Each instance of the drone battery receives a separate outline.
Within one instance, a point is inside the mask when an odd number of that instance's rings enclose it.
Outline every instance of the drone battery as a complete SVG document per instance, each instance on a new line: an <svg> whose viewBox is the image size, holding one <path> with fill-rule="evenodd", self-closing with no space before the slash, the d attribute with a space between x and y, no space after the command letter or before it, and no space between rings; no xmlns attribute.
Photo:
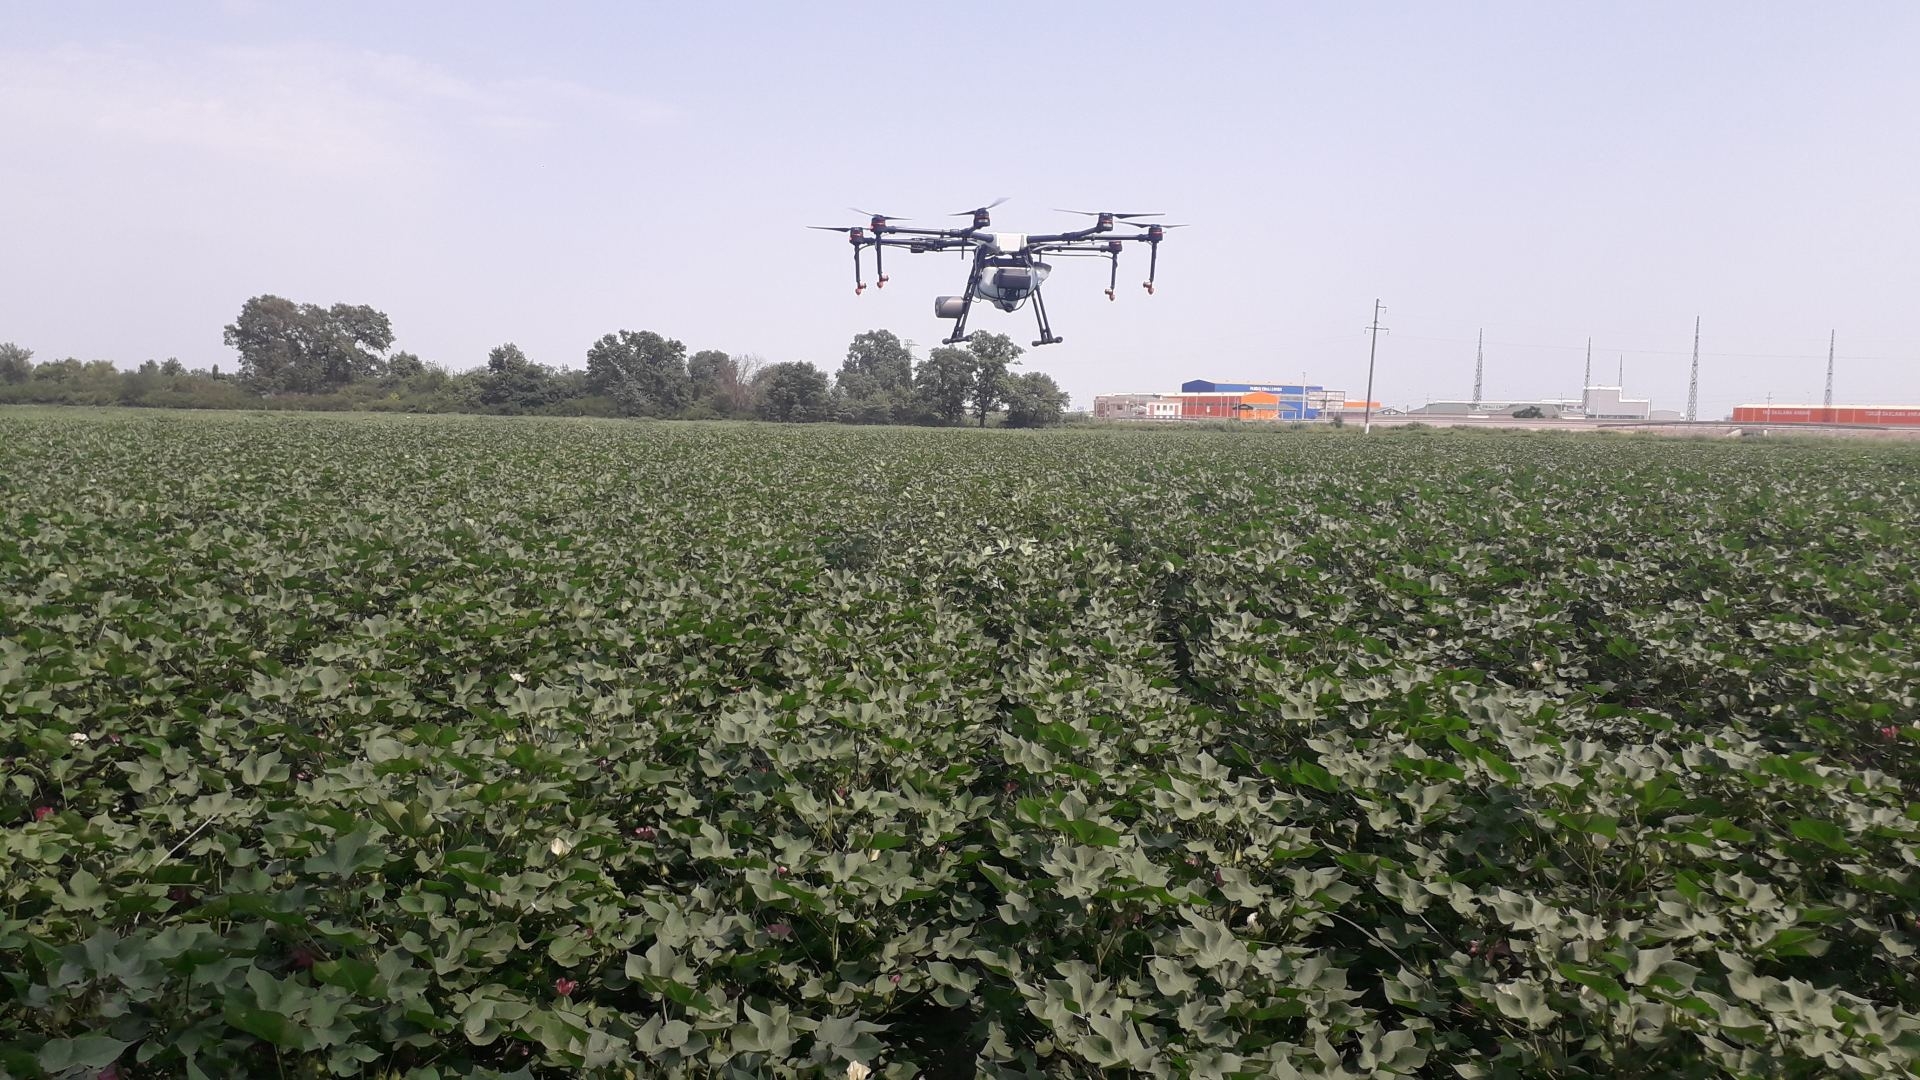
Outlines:
<svg viewBox="0 0 1920 1080"><path fill-rule="evenodd" d="M956 319L960 317L965 306L964 298L959 296L937 296L935 300L935 314L937 318L948 319Z"/></svg>

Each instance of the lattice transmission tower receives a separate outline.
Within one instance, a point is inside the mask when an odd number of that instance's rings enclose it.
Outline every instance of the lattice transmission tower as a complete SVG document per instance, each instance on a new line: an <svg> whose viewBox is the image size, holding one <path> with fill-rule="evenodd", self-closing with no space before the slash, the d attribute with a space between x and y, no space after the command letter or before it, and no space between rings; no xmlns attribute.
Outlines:
<svg viewBox="0 0 1920 1080"><path fill-rule="evenodd" d="M1831 410L1833 403L1834 353L1837 331L1830 330L1829 362L1827 367L1825 389L1823 404L1824 408Z"/></svg>
<svg viewBox="0 0 1920 1080"><path fill-rule="evenodd" d="M1685 417L1686 421L1691 423L1697 421L1700 327L1700 318L1697 316L1689 389L1689 394Z"/></svg>
<svg viewBox="0 0 1920 1080"><path fill-rule="evenodd" d="M1475 377L1472 397L1472 401L1476 406L1482 401L1483 385L1484 341L1484 331L1481 329L1477 344Z"/></svg>

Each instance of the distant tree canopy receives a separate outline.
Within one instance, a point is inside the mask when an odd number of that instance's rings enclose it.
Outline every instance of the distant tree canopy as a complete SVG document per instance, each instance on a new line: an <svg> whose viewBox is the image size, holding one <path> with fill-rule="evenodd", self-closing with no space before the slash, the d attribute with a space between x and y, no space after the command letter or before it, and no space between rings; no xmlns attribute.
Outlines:
<svg viewBox="0 0 1920 1080"><path fill-rule="evenodd" d="M393 344L393 332L387 315L368 306L339 304L326 308L313 304L300 304L271 294L248 299L235 322L224 328L223 340L240 353L241 380L257 393L330 393L358 380L380 376L384 368L383 355Z"/></svg>
<svg viewBox="0 0 1920 1080"><path fill-rule="evenodd" d="M913 363L910 348L889 330L875 330L858 335L852 341L834 382L840 419L858 423L889 423L909 419L913 384Z"/></svg>
<svg viewBox="0 0 1920 1080"><path fill-rule="evenodd" d="M10 342L0 343L0 383L25 383L32 377L34 366L32 362L33 351Z"/></svg>
<svg viewBox="0 0 1920 1080"><path fill-rule="evenodd" d="M758 375L761 416L766 419L787 422L814 422L832 419L832 402L826 373L809 362L785 362L768 365Z"/></svg>
<svg viewBox="0 0 1920 1080"><path fill-rule="evenodd" d="M1007 425L1013 427L1040 427L1061 423L1070 396L1060 389L1050 376L1038 371L1008 376L1005 381L1003 391L1007 412Z"/></svg>
<svg viewBox="0 0 1920 1080"><path fill-rule="evenodd" d="M978 333L965 345L938 347L916 364L912 345L888 330L869 330L852 338L835 378L810 362L768 363L758 356L707 349L689 355L685 344L650 330L622 330L602 336L587 350L585 370L537 364L514 342L490 349L485 365L460 372L393 348L394 333L387 315L370 307L336 304L328 308L265 294L248 299L223 337L240 355L238 375L223 374L219 365L192 369L176 357L148 361L124 371L109 361L69 358L36 364L31 349L0 342L0 403L111 404L198 408L283 408L622 416L687 419L735 417L788 421L956 425L1002 412L1008 426L1031 427L1060 422L1068 399L1050 377L1040 373L1008 374L1024 351L1004 335Z"/></svg>
<svg viewBox="0 0 1920 1080"><path fill-rule="evenodd" d="M1017 364L1024 350L1005 335L981 332L971 335L967 347L973 358L974 366L970 400L973 412L983 428L988 415L1004 404L1009 365Z"/></svg>
<svg viewBox="0 0 1920 1080"><path fill-rule="evenodd" d="M689 404L693 388L687 364L685 344L650 331L621 331L603 336L587 352L587 385L590 391L610 397L622 415L664 417L676 415Z"/></svg>
<svg viewBox="0 0 1920 1080"><path fill-rule="evenodd" d="M973 384L975 362L972 353L964 346L943 346L932 351L917 372L913 399L918 418L925 422L944 425L958 424L964 420Z"/></svg>

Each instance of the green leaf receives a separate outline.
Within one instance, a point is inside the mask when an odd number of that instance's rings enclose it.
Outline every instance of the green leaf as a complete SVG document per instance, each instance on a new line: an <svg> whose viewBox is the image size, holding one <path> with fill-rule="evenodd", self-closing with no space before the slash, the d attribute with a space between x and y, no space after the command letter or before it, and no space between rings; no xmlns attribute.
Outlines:
<svg viewBox="0 0 1920 1080"><path fill-rule="evenodd" d="M379 974L375 966L350 958L342 958L337 960L323 961L315 964L312 969L315 979L321 983L342 988L364 997L376 997L374 990Z"/></svg>
<svg viewBox="0 0 1920 1080"><path fill-rule="evenodd" d="M59 1072L78 1067L100 1069L115 1062L131 1043L102 1035L85 1035L72 1038L53 1038L42 1045L37 1056L38 1065L49 1072Z"/></svg>
<svg viewBox="0 0 1920 1080"><path fill-rule="evenodd" d="M1595 990L1610 1000L1617 1002L1626 1002L1629 998L1629 994L1614 977L1605 973L1563 962L1557 965L1557 969L1564 978Z"/></svg>
<svg viewBox="0 0 1920 1080"><path fill-rule="evenodd" d="M223 1016L230 1026L258 1037L275 1046L287 1049L299 1049L303 1047L302 1029L292 1019L277 1012L245 1003L229 996L223 1008Z"/></svg>
<svg viewBox="0 0 1920 1080"><path fill-rule="evenodd" d="M370 830L362 828L338 836L332 846L324 854L308 858L303 865L308 873L329 874L341 877L350 877L361 870L382 864L385 859L384 849L372 843Z"/></svg>
<svg viewBox="0 0 1920 1080"><path fill-rule="evenodd" d="M1118 845L1120 840L1120 834L1111 828L1089 821L1078 819L1063 819L1060 823L1060 827L1078 842L1089 846L1110 847Z"/></svg>
<svg viewBox="0 0 1920 1080"><path fill-rule="evenodd" d="M1797 818L1790 822L1789 827L1793 835L1801 839L1816 843L1835 851L1843 853L1851 853L1856 850L1847 840L1845 832L1839 827L1831 822L1819 819Z"/></svg>
<svg viewBox="0 0 1920 1080"><path fill-rule="evenodd" d="M1310 761L1296 760L1289 763L1288 776L1294 783L1314 788L1321 791L1331 793L1339 791L1341 786L1331 773L1321 766Z"/></svg>

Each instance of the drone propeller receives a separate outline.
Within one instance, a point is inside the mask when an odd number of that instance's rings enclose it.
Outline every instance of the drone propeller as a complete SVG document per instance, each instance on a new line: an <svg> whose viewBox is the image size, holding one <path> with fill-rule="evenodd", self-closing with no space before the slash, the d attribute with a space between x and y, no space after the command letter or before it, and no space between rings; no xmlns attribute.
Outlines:
<svg viewBox="0 0 1920 1080"><path fill-rule="evenodd" d="M911 220L911 218L874 213L857 208L849 207L853 212L863 215L871 220L890 221Z"/></svg>
<svg viewBox="0 0 1920 1080"><path fill-rule="evenodd" d="M862 226L806 226L807 228L812 229L828 231L836 231L846 233L851 233L861 231L866 227Z"/></svg>
<svg viewBox="0 0 1920 1080"><path fill-rule="evenodd" d="M955 213L950 215L963 217L981 214L1008 201L1009 197L1002 196L980 207Z"/></svg>
<svg viewBox="0 0 1920 1080"><path fill-rule="evenodd" d="M1105 216L1120 220L1136 218L1156 217L1165 216L1161 213L1128 213L1106 212L1093 212L1056 208L1056 212L1068 213L1086 216L1100 217Z"/></svg>

